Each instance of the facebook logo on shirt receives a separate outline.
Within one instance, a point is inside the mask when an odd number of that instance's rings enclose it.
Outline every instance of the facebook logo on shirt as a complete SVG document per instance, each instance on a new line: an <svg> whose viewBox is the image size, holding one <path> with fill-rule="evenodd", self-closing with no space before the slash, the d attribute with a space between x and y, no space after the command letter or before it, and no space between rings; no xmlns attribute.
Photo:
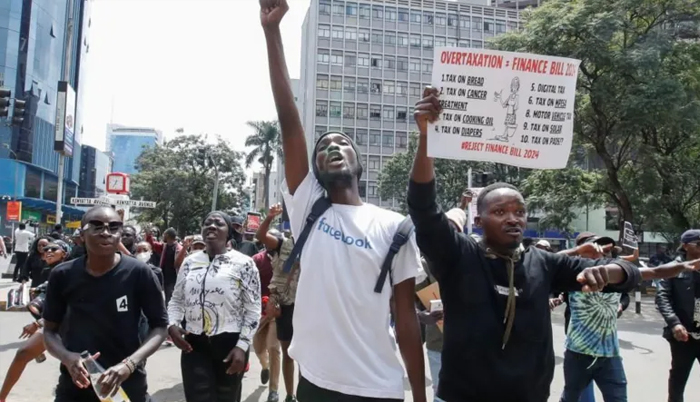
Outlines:
<svg viewBox="0 0 700 402"><path fill-rule="evenodd" d="M366 237L364 239L360 238L354 238L351 236L346 236L342 231L338 230L331 226L327 223L324 216L319 222L317 230L321 231L327 234L332 238L336 240L341 241L348 245L354 245L359 248L372 249L371 245Z"/></svg>

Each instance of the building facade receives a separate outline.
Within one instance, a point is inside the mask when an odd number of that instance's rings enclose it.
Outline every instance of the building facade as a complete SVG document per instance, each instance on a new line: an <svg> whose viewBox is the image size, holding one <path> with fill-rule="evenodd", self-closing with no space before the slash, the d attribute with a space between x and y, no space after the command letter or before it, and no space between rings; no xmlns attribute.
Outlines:
<svg viewBox="0 0 700 402"><path fill-rule="evenodd" d="M416 129L412 116L412 107L420 99L424 87L431 83L434 48L444 46L483 48L490 38L518 27L518 10L489 6L487 0L368 0L362 1L312 0L302 28L301 76L299 86L302 121L307 134L309 153L317 137L328 130L339 130L353 137L361 152L365 173L360 184L361 195L367 202L388 207L394 206L394 200L380 200L377 181L381 168L397 153L406 151L410 133Z"/></svg>
<svg viewBox="0 0 700 402"><path fill-rule="evenodd" d="M57 92L58 82L64 79L64 72L68 69L69 83L77 93L74 150L74 155L65 159L65 168L63 202L76 195L79 181L80 165L80 136L83 132L82 121L83 89L81 84L89 52L89 40L91 0L2 0L0 4L0 87L12 90L12 98L26 101L26 110L21 125L6 125L12 120L12 106L9 118L0 123L0 172L13 172L8 175L0 174L0 196L4 200L15 198L23 202L23 216L28 213L35 222L39 216L42 222L52 221L55 217L56 201L58 197L58 155L54 150ZM5 218L6 209L3 200L0 204L1 233L6 234L11 227ZM81 216L83 211L68 207L63 210L65 220ZM70 45L66 47L66 37L68 26L72 26L72 39Z"/></svg>
<svg viewBox="0 0 700 402"><path fill-rule="evenodd" d="M145 148L163 144L163 139L162 132L153 128L137 127L131 127L114 124L107 125L107 146L108 150L114 157L112 168L114 172L119 172L129 174L133 174L137 173L135 163Z"/></svg>
<svg viewBox="0 0 700 402"><path fill-rule="evenodd" d="M113 160L112 155L101 151L93 147L83 145L81 149L81 163L80 180L78 193L78 197L87 198L97 198L106 194L106 175L112 171Z"/></svg>

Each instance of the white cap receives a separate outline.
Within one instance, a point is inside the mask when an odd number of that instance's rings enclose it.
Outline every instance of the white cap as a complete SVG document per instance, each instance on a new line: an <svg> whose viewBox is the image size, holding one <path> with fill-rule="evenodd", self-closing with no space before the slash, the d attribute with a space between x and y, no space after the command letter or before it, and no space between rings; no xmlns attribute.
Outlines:
<svg viewBox="0 0 700 402"><path fill-rule="evenodd" d="M536 243L536 246L540 246L548 249L551 248L551 244L546 240L542 239Z"/></svg>

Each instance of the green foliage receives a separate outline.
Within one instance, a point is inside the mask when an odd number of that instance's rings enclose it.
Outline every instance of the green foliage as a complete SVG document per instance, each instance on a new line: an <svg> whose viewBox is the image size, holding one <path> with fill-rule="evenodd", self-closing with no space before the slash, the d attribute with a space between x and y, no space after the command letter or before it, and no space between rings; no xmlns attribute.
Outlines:
<svg viewBox="0 0 700 402"><path fill-rule="evenodd" d="M496 49L570 57L582 60L579 74L575 115L575 142L581 147L574 152L585 156L573 162L585 160L591 164L594 175L587 177L580 172L564 173L565 182L556 189L561 197L546 197L551 190L543 185L530 185L531 195L544 210L557 211L563 199L570 198L573 207L581 205L576 198L582 196L579 180L606 195L604 202L618 206L623 219L649 230L672 235L700 223L700 126L700 44L697 27L700 20L700 2L683 0L551 0L536 9L522 14L525 18L523 30L498 37L493 44ZM534 176L531 180L548 179L547 173ZM555 220L561 224L566 222L564 214Z"/></svg>
<svg viewBox="0 0 700 402"><path fill-rule="evenodd" d="M248 204L248 196L244 190L246 178L240 161L244 158L243 154L232 149L228 143L219 137L216 144L207 144L203 135L188 135L175 138L160 146L145 149L139 157L136 163L139 173L132 177L133 199L143 199L156 202L156 209L144 209L138 217L139 223L154 223L164 228L173 226L181 236L200 232L203 217L210 212L216 173L212 163L216 164L219 176L217 210L241 212Z"/></svg>
<svg viewBox="0 0 700 402"><path fill-rule="evenodd" d="M264 195L265 209L269 208L269 180L270 174L275 157L282 158L282 149L280 131L279 125L277 121L256 121L252 122L247 122L247 125L254 129L254 133L247 137L245 143L245 147L254 147L247 155L245 161L246 168L248 168L256 161L260 163L263 167L264 173Z"/></svg>

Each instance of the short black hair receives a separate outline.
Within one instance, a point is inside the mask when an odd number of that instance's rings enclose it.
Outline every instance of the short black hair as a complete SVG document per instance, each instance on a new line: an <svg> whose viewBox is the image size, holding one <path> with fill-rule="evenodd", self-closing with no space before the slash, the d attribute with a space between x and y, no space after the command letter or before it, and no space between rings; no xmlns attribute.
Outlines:
<svg viewBox="0 0 700 402"><path fill-rule="evenodd" d="M126 229L131 229L134 233L135 235L139 233L137 232L136 228L132 225L125 225L123 226L123 230Z"/></svg>
<svg viewBox="0 0 700 402"><path fill-rule="evenodd" d="M116 212L115 210L107 206L97 205L99 206L96 206L92 207L86 211L81 220L81 227L84 227L90 220L89 218L97 211L103 210L104 209Z"/></svg>
<svg viewBox="0 0 700 402"><path fill-rule="evenodd" d="M57 224L54 226L54 230L58 232L61 232L62 230L62 226L61 224Z"/></svg>
<svg viewBox="0 0 700 402"><path fill-rule="evenodd" d="M171 228L166 229L163 233L163 236L167 236L174 239L177 237L177 233L175 229L171 227Z"/></svg>
<svg viewBox="0 0 700 402"><path fill-rule="evenodd" d="M482 189L477 198L476 204L477 206L477 214L481 215L484 209L484 201L487 195L491 192L495 190L502 189L508 189L513 190L520 193L518 189L514 186L508 183L501 182L497 182L486 187Z"/></svg>
<svg viewBox="0 0 700 402"><path fill-rule="evenodd" d="M25 230L26 228L26 227L25 223L19 223L19 229L21 230Z"/></svg>

